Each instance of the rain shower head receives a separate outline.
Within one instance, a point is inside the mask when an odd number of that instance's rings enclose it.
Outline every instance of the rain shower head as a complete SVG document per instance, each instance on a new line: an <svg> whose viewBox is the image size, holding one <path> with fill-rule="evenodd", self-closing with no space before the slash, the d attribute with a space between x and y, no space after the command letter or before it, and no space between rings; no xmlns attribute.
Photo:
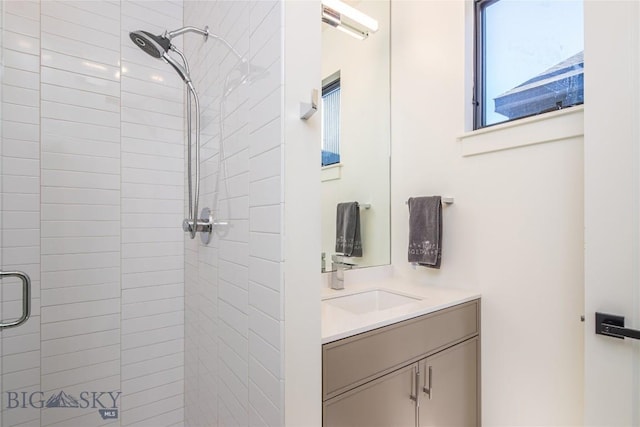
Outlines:
<svg viewBox="0 0 640 427"><path fill-rule="evenodd" d="M152 34L146 31L139 30L137 31L130 32L130 37L133 42L144 51L151 56L160 59L171 47L171 40L162 36Z"/></svg>

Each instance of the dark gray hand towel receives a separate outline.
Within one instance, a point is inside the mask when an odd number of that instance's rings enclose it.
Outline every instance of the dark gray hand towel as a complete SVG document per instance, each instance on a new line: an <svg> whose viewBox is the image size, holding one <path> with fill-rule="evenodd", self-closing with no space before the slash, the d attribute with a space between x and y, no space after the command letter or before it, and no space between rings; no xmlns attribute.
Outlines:
<svg viewBox="0 0 640 427"><path fill-rule="evenodd" d="M442 205L440 196L433 196L429 197L423 197L409 198L408 202L409 210L409 235L408 258L409 262L432 268L440 268L441 261L442 229Z"/></svg>
<svg viewBox="0 0 640 427"><path fill-rule="evenodd" d="M336 231L336 240L335 251L351 257L362 257L362 245L360 233L360 217L359 206L357 202L347 202L337 204Z"/></svg>

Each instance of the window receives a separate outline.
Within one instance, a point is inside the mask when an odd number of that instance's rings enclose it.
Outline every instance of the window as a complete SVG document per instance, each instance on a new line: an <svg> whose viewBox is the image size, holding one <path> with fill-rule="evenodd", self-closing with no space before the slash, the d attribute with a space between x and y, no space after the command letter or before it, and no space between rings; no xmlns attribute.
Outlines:
<svg viewBox="0 0 640 427"><path fill-rule="evenodd" d="M583 0L476 0L476 55L474 103L475 107L474 122L475 129L546 112L582 104L584 99L583 58Z"/></svg>
<svg viewBox="0 0 640 427"><path fill-rule="evenodd" d="M334 164L340 163L340 74L337 72L323 81L322 96L322 166L326 166Z"/></svg>

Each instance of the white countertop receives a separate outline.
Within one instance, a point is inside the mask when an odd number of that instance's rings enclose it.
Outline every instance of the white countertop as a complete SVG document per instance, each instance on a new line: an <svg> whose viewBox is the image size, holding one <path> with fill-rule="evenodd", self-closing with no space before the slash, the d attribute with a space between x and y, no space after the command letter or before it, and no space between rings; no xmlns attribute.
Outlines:
<svg viewBox="0 0 640 427"><path fill-rule="evenodd" d="M380 289L407 296L421 298L417 301L384 310L360 314L355 314L348 311L322 302L322 344L327 343L429 313L480 298L480 294L473 291L415 284L395 277L388 277L377 280L368 280L356 283L347 283L344 290L334 290L328 287L323 287L321 293L322 300L359 293L370 290Z"/></svg>

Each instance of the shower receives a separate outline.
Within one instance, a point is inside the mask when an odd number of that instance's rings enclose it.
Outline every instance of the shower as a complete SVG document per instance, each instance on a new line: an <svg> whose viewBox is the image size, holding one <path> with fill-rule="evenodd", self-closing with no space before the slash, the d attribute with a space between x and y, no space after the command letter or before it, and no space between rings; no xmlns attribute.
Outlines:
<svg viewBox="0 0 640 427"><path fill-rule="evenodd" d="M170 42L173 38L188 32L192 32L204 36L205 41L211 36L216 39L223 41L237 56L241 58L227 42L217 36L209 34L208 27L201 29L188 26L172 31L166 31L161 35L156 35L142 30L130 32L130 39L146 53L155 58L161 59L171 66L185 83L187 90L187 151L188 197L189 205L188 218L184 219L182 226L183 230L189 233L191 239L195 238L197 233L201 232L201 241L206 244L209 242L213 226L217 224L213 219L208 208L203 209L199 219L198 214L200 175L200 111L198 95L191 80L189 66L185 55ZM192 132L191 125L195 121L195 179L192 175ZM192 121L192 96L195 104L195 120ZM182 64L169 54L170 51L174 52L180 57Z"/></svg>

